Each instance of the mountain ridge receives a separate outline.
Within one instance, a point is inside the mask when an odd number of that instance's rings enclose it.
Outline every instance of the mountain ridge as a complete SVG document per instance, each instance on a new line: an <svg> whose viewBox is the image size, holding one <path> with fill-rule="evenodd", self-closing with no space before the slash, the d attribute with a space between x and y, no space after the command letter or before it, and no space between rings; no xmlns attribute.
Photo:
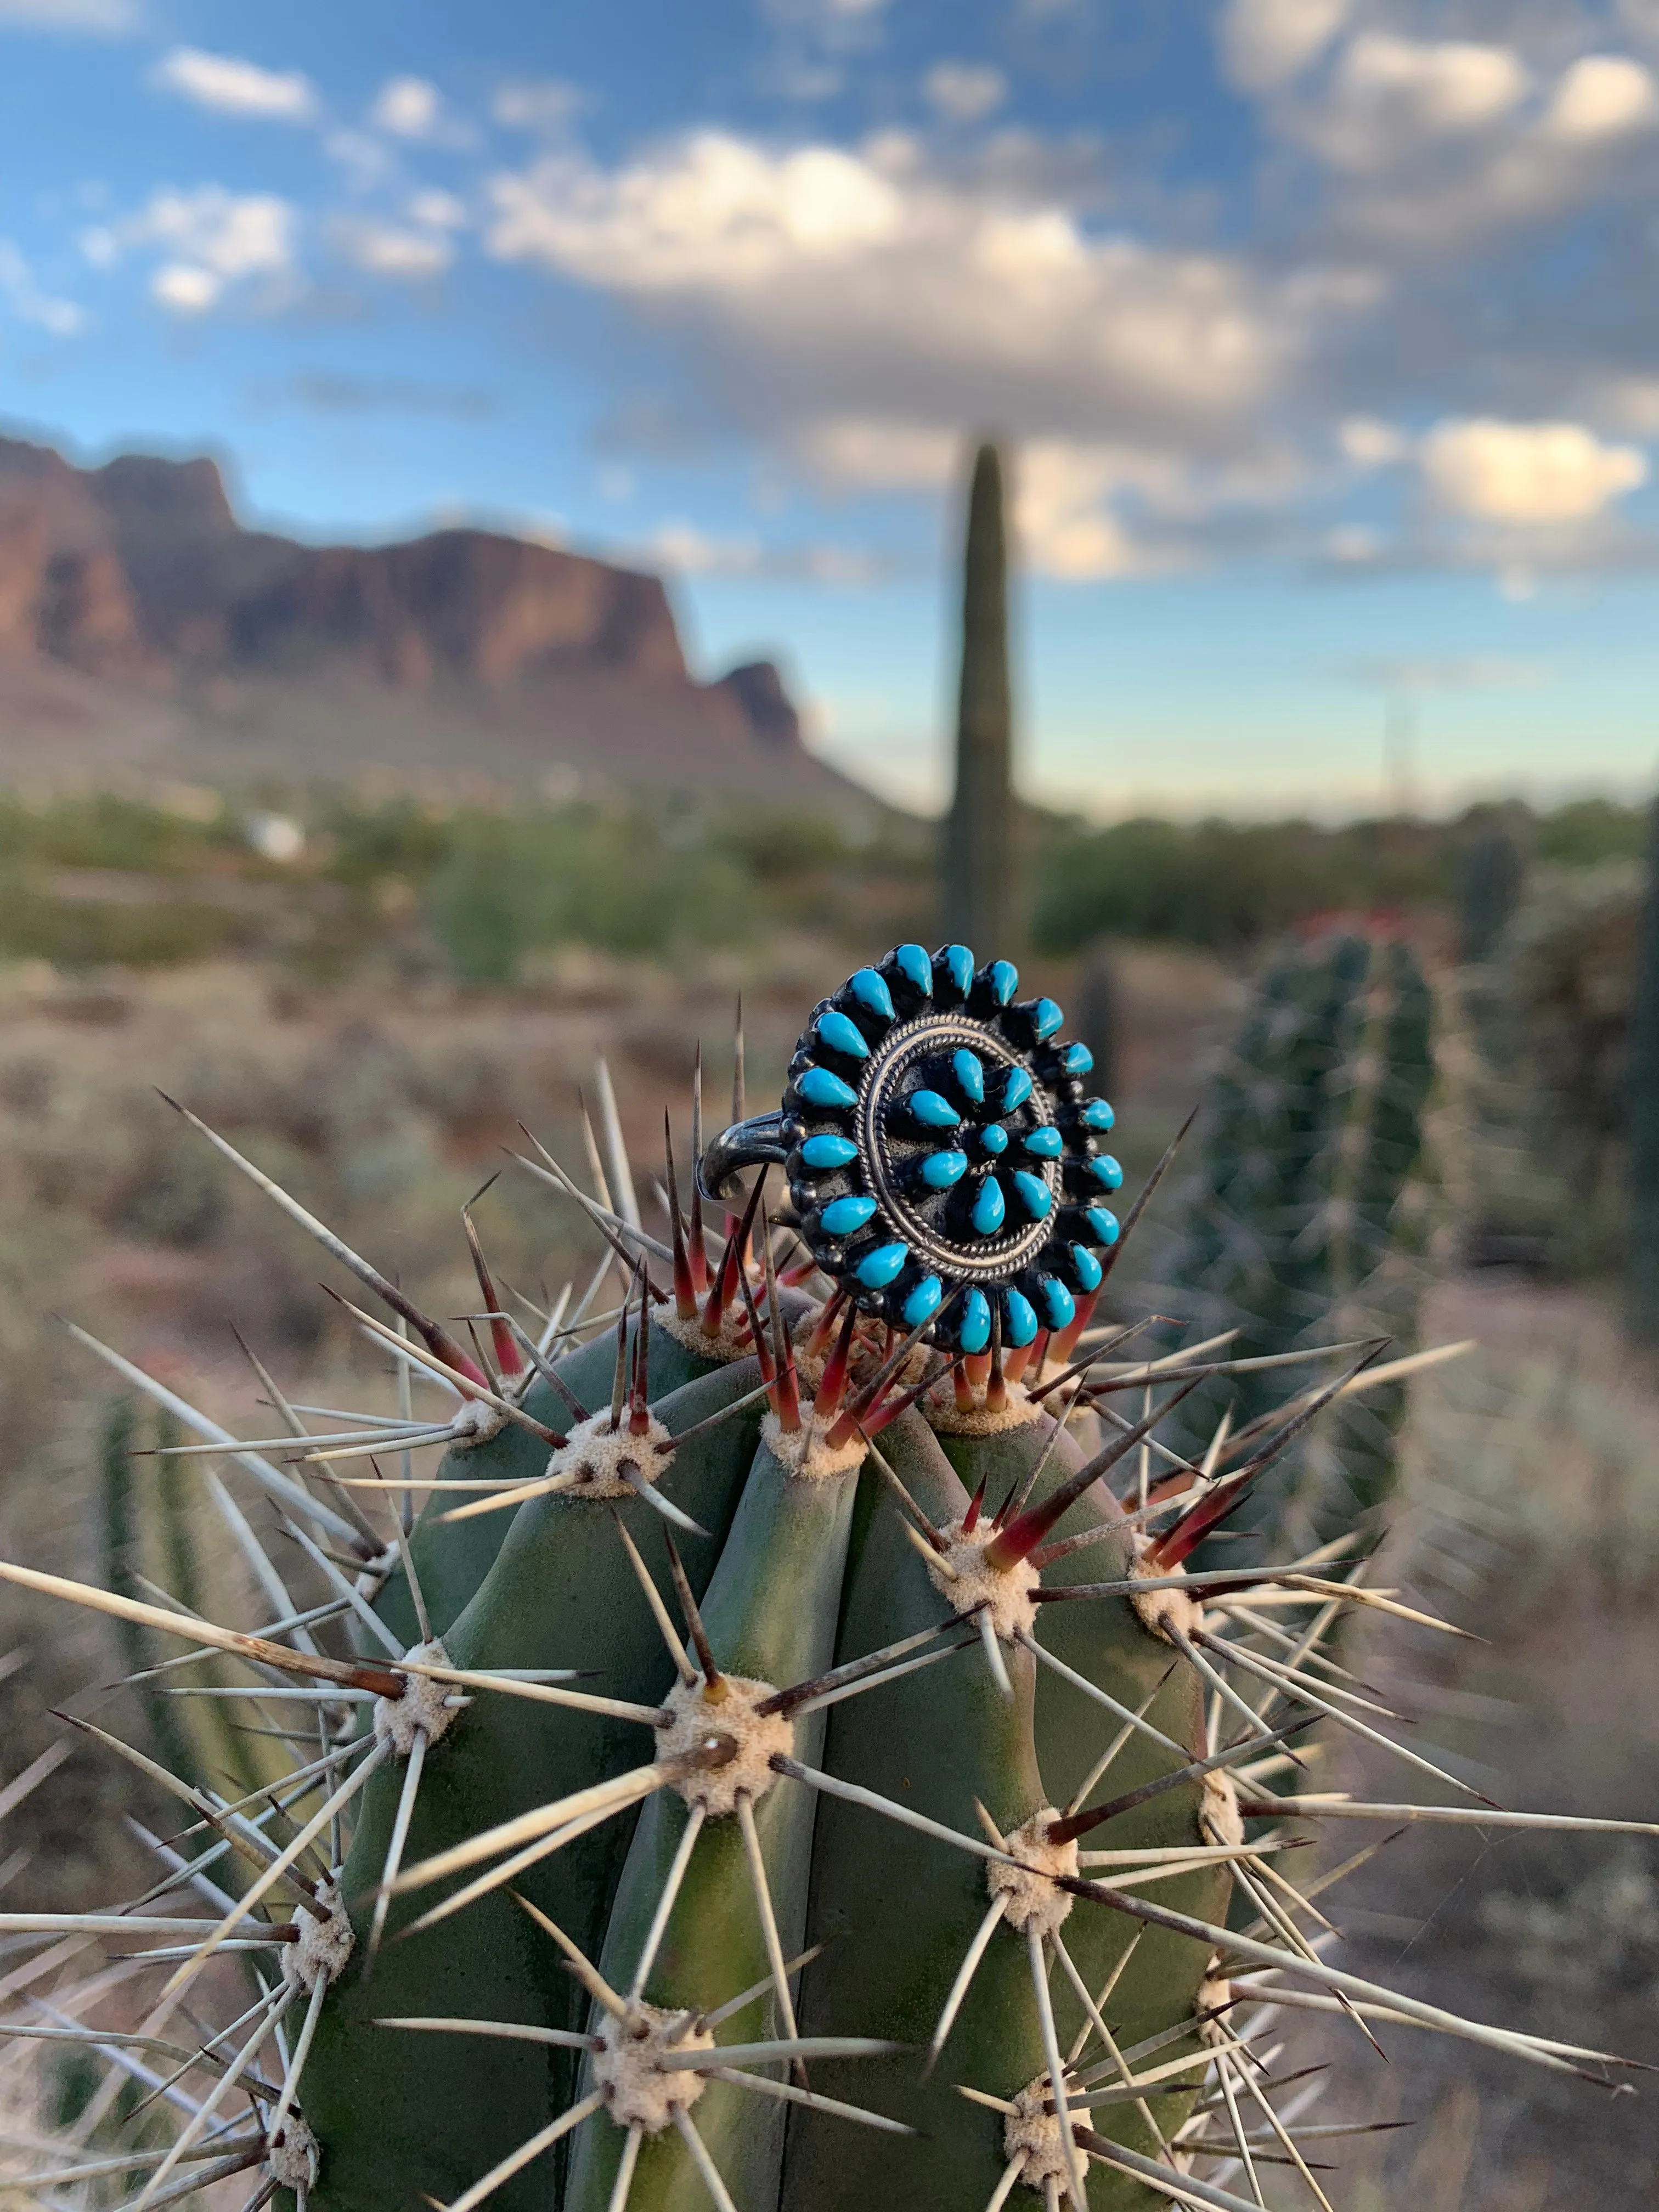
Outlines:
<svg viewBox="0 0 1659 2212"><path fill-rule="evenodd" d="M554 791L689 788L800 805L868 798L802 744L798 714L774 662L745 662L710 684L690 673L666 588L659 575L496 531L455 525L381 544L315 544L240 524L215 459L128 453L83 470L50 446L0 436L0 781L56 782L131 773L237 781L329 781L372 772L417 783L484 783Z"/></svg>

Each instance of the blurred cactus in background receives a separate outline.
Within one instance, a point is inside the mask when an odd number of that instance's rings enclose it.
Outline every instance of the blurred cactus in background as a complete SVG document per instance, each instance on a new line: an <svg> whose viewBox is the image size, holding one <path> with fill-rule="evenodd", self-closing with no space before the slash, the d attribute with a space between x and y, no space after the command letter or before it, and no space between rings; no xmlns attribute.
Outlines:
<svg viewBox="0 0 1659 2212"><path fill-rule="evenodd" d="M1459 958L1464 964L1484 963L1492 957L1520 901L1525 880L1525 862L1510 830L1498 823L1483 830L1468 842L1459 856L1456 891Z"/></svg>
<svg viewBox="0 0 1659 2212"><path fill-rule="evenodd" d="M1422 1112L1434 1079L1431 993L1412 949L1345 934L1285 951L1267 971L1237 1039L1211 1088L1197 1183L1161 1296L1201 1340L1231 1328L1230 1359L1272 1358L1336 1339L1386 1334L1407 1352L1414 1330L1415 1278L1405 1250L1409 1223L1401 1199L1422 1146ZM1305 1547L1322 1541L1381 1504L1395 1482L1395 1435L1406 1403L1401 1382L1367 1375L1365 1393L1318 1442L1286 1455L1231 1522L1234 1528ZM1234 1449L1245 1448L1264 1413L1282 1399L1283 1374L1271 1367L1203 1386L1180 1417L1191 1449L1200 1450L1227 1405L1232 1408Z"/></svg>
<svg viewBox="0 0 1659 2212"><path fill-rule="evenodd" d="M1016 916L1014 797L1012 785L1012 713L1008 645L1007 558L1003 460L997 445L987 441L975 452L969 499L963 561L963 628L954 799L946 826L944 865L945 921L947 934L959 941L1011 945Z"/></svg>
<svg viewBox="0 0 1659 2212"><path fill-rule="evenodd" d="M1121 1014L1113 948L1108 940L1100 938L1089 944L1079 960L1075 993L1077 1034L1093 1056L1096 1085L1108 1096L1121 1089L1119 1045Z"/></svg>

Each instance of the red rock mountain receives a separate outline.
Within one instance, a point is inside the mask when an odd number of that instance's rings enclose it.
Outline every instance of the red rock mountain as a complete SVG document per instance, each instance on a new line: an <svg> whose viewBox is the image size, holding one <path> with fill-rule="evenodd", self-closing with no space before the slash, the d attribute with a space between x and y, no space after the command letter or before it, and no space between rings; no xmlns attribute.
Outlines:
<svg viewBox="0 0 1659 2212"><path fill-rule="evenodd" d="M55 781L115 773L311 781L380 771L424 784L477 781L569 791L643 785L741 790L773 801L845 800L849 787L802 747L797 714L772 663L746 663L712 685L691 679L660 578L480 528L450 528L389 546L313 546L240 526L214 461L130 455L82 471L48 447L0 438L0 781Z"/></svg>

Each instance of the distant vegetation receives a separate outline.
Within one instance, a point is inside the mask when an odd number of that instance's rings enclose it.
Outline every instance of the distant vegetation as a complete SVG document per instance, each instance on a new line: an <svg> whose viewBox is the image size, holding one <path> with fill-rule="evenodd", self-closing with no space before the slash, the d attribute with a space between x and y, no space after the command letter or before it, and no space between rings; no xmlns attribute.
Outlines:
<svg viewBox="0 0 1659 2212"><path fill-rule="evenodd" d="M1316 916L1401 914L1449 904L1456 894L1461 855L1472 840L1498 819L1509 829L1522 855L1545 863L1583 866L1640 852L1644 817L1640 811L1593 799L1538 816L1520 806L1478 809L1445 823L1407 819L1362 821L1328 829L1304 821L1243 824L1214 818L1185 824L1147 816L1100 829L1078 823L1051 828L1035 877L1033 935L1044 950L1065 953L1101 935L1182 942L1231 955Z"/></svg>
<svg viewBox="0 0 1659 2212"><path fill-rule="evenodd" d="M872 815L850 829L824 816L725 809L675 811L643 804L440 807L408 798L370 805L335 795L289 811L254 810L191 790L168 805L112 796L0 801L0 957L45 959L66 969L170 964L235 951L264 955L319 975L343 973L374 954L392 955L405 970L444 967L463 981L504 984L522 975L538 954L575 945L616 955L659 957L804 930L864 945L870 935L927 934L931 928L933 842L928 827L896 815Z"/></svg>
<svg viewBox="0 0 1659 2212"><path fill-rule="evenodd" d="M856 951L904 935L937 937L935 830L907 817L875 811L852 827L825 815L712 806L693 812L633 803L441 807L409 798L372 803L341 797L272 799L268 811L191 789L155 803L117 795L0 799L0 957L45 959L65 969L167 964L244 952L321 975L348 973L369 957L393 957L403 970L499 985L534 975L538 958L571 946L654 959L720 945L753 949L793 933L830 939ZM1536 816L1520 807L1477 810L1449 823L1388 819L1337 826L1139 818L1103 828L1032 813L1026 821L1031 939L1039 950L1064 956L1103 936L1182 943L1237 957L1315 916L1420 914L1455 900L1462 857L1499 820L1528 860L1577 869L1640 851L1643 818L1638 811L1595 799Z"/></svg>

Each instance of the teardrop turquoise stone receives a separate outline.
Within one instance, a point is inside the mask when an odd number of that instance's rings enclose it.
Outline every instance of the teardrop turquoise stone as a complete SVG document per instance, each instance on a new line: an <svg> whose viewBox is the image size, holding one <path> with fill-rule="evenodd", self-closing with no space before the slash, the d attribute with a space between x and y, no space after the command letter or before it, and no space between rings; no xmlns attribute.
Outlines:
<svg viewBox="0 0 1659 2212"><path fill-rule="evenodd" d="M974 1228L981 1236L993 1236L1002 1225L1006 1217L1006 1203L1001 1188L994 1176L988 1176L981 1186L973 1204L971 1218Z"/></svg>
<svg viewBox="0 0 1659 2212"><path fill-rule="evenodd" d="M983 1104L986 1097L983 1066L976 1054L964 1048L955 1052L951 1066L957 1081L965 1097L973 1104Z"/></svg>
<svg viewBox="0 0 1659 2212"><path fill-rule="evenodd" d="M910 1111L915 1119L927 1127L940 1129L954 1128L959 1125L961 1116L940 1094L929 1089L921 1089L913 1094L908 1102Z"/></svg>
<svg viewBox="0 0 1659 2212"><path fill-rule="evenodd" d="M857 1146L852 1139L835 1133L823 1133L808 1139L801 1148L802 1160L806 1166L816 1170L832 1170L847 1164L857 1158Z"/></svg>
<svg viewBox="0 0 1659 2212"><path fill-rule="evenodd" d="M978 1354L986 1349L990 1339L991 1316L988 1303L981 1291L975 1289L969 1291L963 1302L962 1320L959 1334L960 1349L966 1354Z"/></svg>
<svg viewBox="0 0 1659 2212"><path fill-rule="evenodd" d="M1010 1288L1004 1292L1007 1340L1012 1346L1020 1347L1030 1344L1035 1337L1038 1328L1037 1315L1029 1301L1018 1291Z"/></svg>
<svg viewBox="0 0 1659 2212"><path fill-rule="evenodd" d="M801 1097L812 1105L825 1108L849 1108L856 1104L856 1094L842 1079L823 1067L810 1066L797 1078L797 1088Z"/></svg>
<svg viewBox="0 0 1659 2212"><path fill-rule="evenodd" d="M890 1021L895 1018L895 1009L885 980L872 967L858 970L850 980L848 988L859 1003L881 1019Z"/></svg>
<svg viewBox="0 0 1659 2212"><path fill-rule="evenodd" d="M921 994L931 996L933 987L932 963L924 948L918 945L911 943L899 945L893 955L894 962L908 983Z"/></svg>
<svg viewBox="0 0 1659 2212"><path fill-rule="evenodd" d="M1052 1194L1046 1182L1028 1171L1018 1170L1012 1176L1013 1183L1028 1215L1034 1220L1042 1220L1048 1213L1052 1202Z"/></svg>
<svg viewBox="0 0 1659 2212"><path fill-rule="evenodd" d="M823 1229L830 1235L839 1237L852 1235L868 1223L877 1211L877 1200L866 1195L847 1195L835 1200L823 1210L820 1218Z"/></svg>
<svg viewBox="0 0 1659 2212"><path fill-rule="evenodd" d="M870 1288L882 1288L891 1283L902 1271L908 1256L909 1248L906 1243L896 1242L875 1248L858 1263L855 1272L858 1279Z"/></svg>
<svg viewBox="0 0 1659 2212"><path fill-rule="evenodd" d="M868 1058L869 1047L855 1024L846 1014L830 1008L819 1017L816 1024L817 1036L829 1048L855 1059Z"/></svg>
<svg viewBox="0 0 1659 2212"><path fill-rule="evenodd" d="M1048 1159L1059 1158L1064 1148L1064 1140L1060 1131L1052 1126L1045 1125L1033 1129L1023 1139L1023 1149L1036 1157Z"/></svg>

